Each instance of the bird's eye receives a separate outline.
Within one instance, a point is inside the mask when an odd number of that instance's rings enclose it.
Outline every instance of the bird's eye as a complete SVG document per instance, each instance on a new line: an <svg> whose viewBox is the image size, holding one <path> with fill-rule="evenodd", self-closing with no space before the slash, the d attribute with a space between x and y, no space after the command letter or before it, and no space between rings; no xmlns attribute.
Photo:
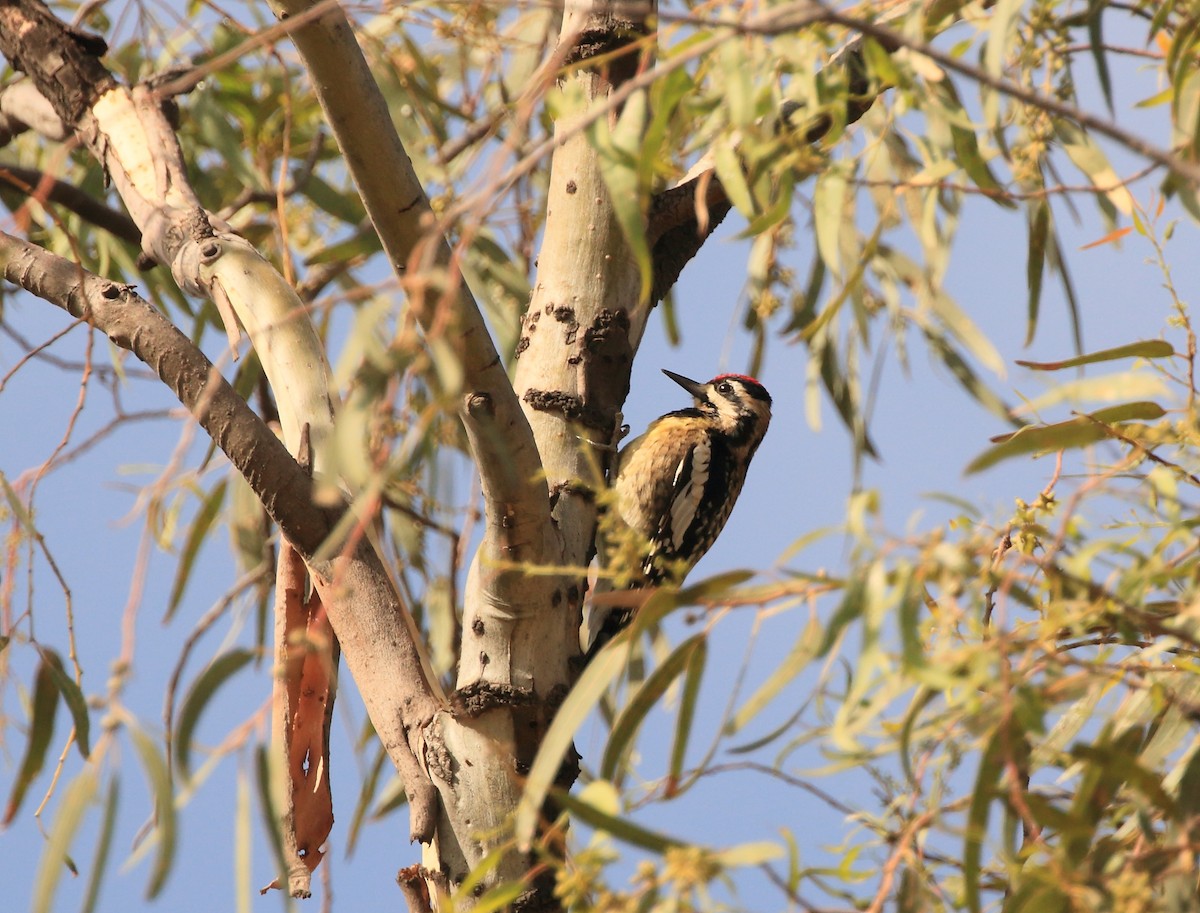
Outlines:
<svg viewBox="0 0 1200 913"><path fill-rule="evenodd" d="M724 394L728 394L733 392L733 388L730 382L726 381L718 385L717 390L720 393Z"/></svg>

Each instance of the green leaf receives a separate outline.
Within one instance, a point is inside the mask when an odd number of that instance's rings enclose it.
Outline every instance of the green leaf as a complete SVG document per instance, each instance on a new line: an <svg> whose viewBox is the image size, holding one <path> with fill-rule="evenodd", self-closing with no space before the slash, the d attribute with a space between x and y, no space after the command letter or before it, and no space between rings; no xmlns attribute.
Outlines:
<svg viewBox="0 0 1200 913"><path fill-rule="evenodd" d="M275 805L271 763L266 746L260 745L255 749L255 764L256 784L259 794L259 805L276 869L279 885L287 885L288 862L285 856L280 827L280 814Z"/></svg>
<svg viewBox="0 0 1200 913"><path fill-rule="evenodd" d="M974 474L1007 459L1023 455L1083 447L1112 436L1106 425L1113 425L1129 421L1153 421L1167 414L1160 406L1151 402L1136 402L1098 410L1088 416L1081 416L1067 421L1049 425L1028 426L1012 434L992 439L997 443L972 460L965 470L966 474Z"/></svg>
<svg viewBox="0 0 1200 913"><path fill-rule="evenodd" d="M813 196L813 220L818 252L831 272L835 274L840 273L841 232L845 221L848 190L847 177L843 169L830 166L818 177Z"/></svg>
<svg viewBox="0 0 1200 913"><path fill-rule="evenodd" d="M375 795L378 786L378 782L388 758L385 750L381 746L377 748L375 758L360 785L359 796L352 814L350 825L347 830L346 843L347 855L353 852L368 810Z"/></svg>
<svg viewBox="0 0 1200 913"><path fill-rule="evenodd" d="M718 851L714 854L717 861L725 867L736 867L759 866L771 861L781 858L787 854L783 846L769 841L758 841L738 845Z"/></svg>
<svg viewBox="0 0 1200 913"><path fill-rule="evenodd" d="M732 140L726 138L717 141L713 148L715 171L729 200L740 213L750 222L755 216L755 205L735 146Z"/></svg>
<svg viewBox="0 0 1200 913"><path fill-rule="evenodd" d="M936 90L952 116L949 124L956 162L979 189L984 191L992 201L1006 209L1015 209L1016 205L996 178L981 153L975 129L969 125L969 120L952 82L946 80L936 85ZM964 123L956 122L960 117Z"/></svg>
<svg viewBox="0 0 1200 913"><path fill-rule="evenodd" d="M116 814L119 802L119 780L114 775L110 780L105 803L99 838L97 842L83 902L80 913L91 913L95 908L106 869L116 822Z"/></svg>
<svg viewBox="0 0 1200 913"><path fill-rule="evenodd" d="M75 729L75 737L78 751L85 760L90 756L90 721L86 699L79 685L66 673L61 659L56 652L48 648L38 647L39 651L46 664L46 668L72 716Z"/></svg>
<svg viewBox="0 0 1200 913"><path fill-rule="evenodd" d="M682 776L693 722L698 702L699 690L707 660L707 638L699 641L688 659L672 747L666 791L668 795L673 795Z"/></svg>
<svg viewBox="0 0 1200 913"><path fill-rule="evenodd" d="M252 913L253 908L250 899L253 895L251 880L251 872L253 840L251 791L245 766L239 765L237 776L234 821L233 851L234 855L234 881L237 913Z"/></svg>
<svg viewBox="0 0 1200 913"><path fill-rule="evenodd" d="M823 657L827 655L849 624L862 615L865 605L866 590L865 581L865 571L855 576L847 588L842 601L832 617L827 624L822 638L817 649L816 656Z"/></svg>
<svg viewBox="0 0 1200 913"><path fill-rule="evenodd" d="M981 758L967 814L963 856L964 899L971 913L981 913L980 878L982 855L982 845L987 833L987 821L996 786L1001 782L1002 774L1004 745L1010 733L998 729L993 732Z"/></svg>
<svg viewBox="0 0 1200 913"><path fill-rule="evenodd" d="M627 629L592 658L561 705L545 735L527 777L524 790L515 814L515 838L521 851L526 853L530 849L539 822L544 801L559 771L562 761L572 744L575 733L606 692L609 686L623 671L628 661L633 641ZM638 614L634 627L654 602L665 598L661 591L651 598Z"/></svg>
<svg viewBox="0 0 1200 913"><path fill-rule="evenodd" d="M1106 0L1089 0L1088 4L1087 23L1090 48L1096 65L1097 75L1110 116L1114 113L1113 106L1111 76L1108 68L1102 28L1102 15L1107 4Z"/></svg>
<svg viewBox="0 0 1200 913"><path fill-rule="evenodd" d="M65 791L58 808L42 852L34 882L31 909L32 913L50 913L54 908L54 895L64 867L75 869L69 855L70 845L95 794L97 786L96 773L90 765L84 769Z"/></svg>
<svg viewBox="0 0 1200 913"><path fill-rule="evenodd" d="M1039 315L1041 290L1047 251L1047 246L1050 218L1050 206L1043 200L1039 200L1031 206L1027 212L1028 226L1027 279L1029 294L1027 309L1027 330L1024 345L1028 346L1033 342Z"/></svg>
<svg viewBox="0 0 1200 913"><path fill-rule="evenodd" d="M1095 377L1081 378L1060 383L1052 387L1045 393L1027 401L1014 409L1015 414L1036 414L1062 403L1072 404L1110 402L1132 399L1150 400L1169 395L1168 387L1158 375L1136 370Z"/></svg>
<svg viewBox="0 0 1200 913"><path fill-rule="evenodd" d="M187 693L181 708L174 741L174 755L177 766L185 778L190 777L190 758L192 735L203 711L216 691L224 682L258 656L259 652L254 650L237 649L228 652L215 659L197 678Z"/></svg>
<svg viewBox="0 0 1200 913"><path fill-rule="evenodd" d="M1131 215L1135 208L1132 196L1112 167L1103 151L1079 126L1064 120L1057 120L1055 124L1055 131L1063 149L1076 167L1087 176L1095 188L1104 192L1105 197L1118 210L1126 215Z"/></svg>
<svg viewBox="0 0 1200 913"><path fill-rule="evenodd" d="M35 677L32 701L28 740L20 768L11 791L2 824L6 826L12 822L19 810L29 787L42 770L47 749L53 736L54 724L58 703L59 690L51 669L52 664L44 655L40 663Z"/></svg>
<svg viewBox="0 0 1200 913"><path fill-rule="evenodd" d="M209 493L202 502L192 522L183 548L180 555L163 622L170 621L178 607L190 577L196 558L223 506L227 487L227 480L221 480Z"/></svg>
<svg viewBox="0 0 1200 913"><path fill-rule="evenodd" d="M154 899L165 885L174 858L177 831L174 798L169 773L164 759L146 733L134 725L128 725L128 731L143 767L153 800L157 851L147 888L147 899Z"/></svg>
<svg viewBox="0 0 1200 913"><path fill-rule="evenodd" d="M1044 371L1055 371L1090 364L1126 358L1162 358L1171 357L1176 354L1170 343L1162 340L1145 340L1103 350L1060 361L1050 362L1037 362L1017 360L1017 364L1033 370Z"/></svg>
<svg viewBox="0 0 1200 913"><path fill-rule="evenodd" d="M822 627L816 617L810 617L807 624L781 663L776 666L768 678L742 706L735 714L728 725L727 734L733 734L744 728L789 683L804 670L822 647Z"/></svg>
<svg viewBox="0 0 1200 913"><path fill-rule="evenodd" d="M646 232L645 208L648 201L649 174L639 168L639 154L648 119L647 96L644 91L635 93L626 101L616 125L610 131L604 118L595 119L589 127L589 134L599 154L600 171L609 194L614 213L640 272L641 280L640 300L647 300L650 294L653 270Z"/></svg>
<svg viewBox="0 0 1200 913"><path fill-rule="evenodd" d="M635 824L629 818L604 811L592 804L567 792L556 790L554 795L556 800L576 818L592 827L605 832L617 839L661 855L670 849L687 845L682 841L650 830Z"/></svg>
<svg viewBox="0 0 1200 913"><path fill-rule="evenodd" d="M645 718L656 705L671 684L685 669L698 645L702 645L706 634L700 633L681 643L654 671L644 682L622 710L614 723L600 766L600 778L612 780L628 746L632 741Z"/></svg>

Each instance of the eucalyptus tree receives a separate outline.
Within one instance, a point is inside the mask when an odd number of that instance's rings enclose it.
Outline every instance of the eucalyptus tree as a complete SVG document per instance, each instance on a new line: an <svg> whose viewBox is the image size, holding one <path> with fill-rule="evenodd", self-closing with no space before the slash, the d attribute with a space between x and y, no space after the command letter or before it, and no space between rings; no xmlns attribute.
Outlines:
<svg viewBox="0 0 1200 913"><path fill-rule="evenodd" d="M115 815L119 741L127 737L147 772L156 806L152 895L173 870L177 807L202 786L193 739L201 712L247 664L268 655L274 678L269 745L258 750L259 802L271 820L282 888L305 897L333 821L328 742L341 661L364 701L378 758L353 817L357 829L385 757L398 774L421 863L401 858L400 886L411 909L709 905L708 885L739 866L756 866L796 906L813 890L873 909L979 909L990 891L1009 909L1152 908L1193 893L1195 745L1186 729L1196 690L1177 674L1195 663L1190 519L1180 488L1195 484L1191 321L1163 259L1175 335L1039 366L1047 370L1141 358L1108 386L1140 393L1062 421L1028 424L995 393L986 376L1002 359L943 283L964 205L1024 211L1028 303L1013 316L1036 333L1044 283L1055 278L1076 308L1056 201L1084 197L1104 243L1136 231L1161 254L1169 233L1152 201L1196 212L1197 28L1186 3L919 2L657 5L645 2L343 8L331 0L272 0L268 8L61 6L18 0L0 6L0 49L12 67L0 97L9 162L2 173L13 218L0 240L4 278L112 341L111 367L87 346L83 382L122 390L137 357L223 453L233 474L211 482L211 451L146 488L147 519L180 548L168 615L199 586L194 561L220 521L233 530L245 576L218 588L263 606L258 642L217 655L177 702L172 680L161 740L128 708L129 668L85 676L71 628L72 586L60 577L69 622L58 645L36 635L34 609L14 617L14 567L54 569L52 546L39 532L34 498L72 449L5 483L11 517L3 657L30 663L30 730L5 817L18 816L47 759L56 707L66 707L76 748L49 790L59 808L34 888L37 907L49 910L69 842L85 814ZM869 529L870 498L853 499L846 526L856 548L847 571L750 584L744 574L648 594L633 630L583 667L578 634L632 367L656 307L669 328L685 306L730 314L734 302L673 302L671 288L726 217L749 236L744 317L759 369L767 346L793 342L807 367L790 375L833 404L860 458L874 456L864 366L888 339L905 355L910 334L1012 433L969 467L1109 441L1118 453L1058 506L1059 472L1005 524L936 529L902 544ZM643 654L641 638L674 609L690 604L831 610L715 729L713 746L738 733L810 665L825 660L819 719L794 719L755 747L824 738L842 765L881 765L882 811L821 799L851 817L882 864L857 896L853 873L806 870L787 840L723 851L668 839L622 814L619 794L639 725L679 681L668 767L649 792L667 801L719 771L714 747L686 768L712 627ZM1110 116L1127 54L1156 69L1166 87L1154 103L1173 139L1160 146ZM1080 506L1132 477L1135 545L1078 530ZM588 790L577 796L576 727L600 706L612 728ZM605 882L609 838L633 843L664 858L623 890ZM863 646L844 682L828 671L856 627ZM447 504L445 476L469 464L474 491ZM564 825L574 817L599 841L572 853ZM86 899L94 905L108 852L103 834ZM1125 701L1106 726L1093 711L1112 689ZM1114 562L1108 577L1071 558L1086 551ZM1131 178L1109 164L1113 149L1140 162ZM1145 46L1107 43L1117 21ZM972 756L967 790L952 774Z"/></svg>

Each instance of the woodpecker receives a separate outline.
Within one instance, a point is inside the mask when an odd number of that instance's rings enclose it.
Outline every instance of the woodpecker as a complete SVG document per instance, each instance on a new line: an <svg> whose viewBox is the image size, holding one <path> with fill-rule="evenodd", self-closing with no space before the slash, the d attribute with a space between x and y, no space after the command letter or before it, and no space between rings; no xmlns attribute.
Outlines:
<svg viewBox="0 0 1200 913"><path fill-rule="evenodd" d="M664 369L663 373L694 396L693 407L671 412L652 422L645 433L621 449L610 474L613 495L610 510L616 516L599 548L602 564L612 575L597 582L596 593L613 589L635 590L653 586L678 585L714 542L727 521L745 481L748 466L766 432L770 420L771 397L756 379L740 374L722 374L703 384ZM635 610L628 606L605 606L594 598L582 646L588 659L630 622ZM636 552L621 547L632 542Z"/></svg>

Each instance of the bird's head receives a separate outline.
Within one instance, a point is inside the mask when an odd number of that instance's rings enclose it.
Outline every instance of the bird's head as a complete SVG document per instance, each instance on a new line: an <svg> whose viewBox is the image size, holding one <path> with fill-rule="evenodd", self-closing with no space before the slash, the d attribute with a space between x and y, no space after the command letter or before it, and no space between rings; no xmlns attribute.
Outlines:
<svg viewBox="0 0 1200 913"><path fill-rule="evenodd" d="M694 396L696 408L709 415L721 430L734 438L737 443L746 443L755 448L765 433L771 416L771 396L755 378L739 374L721 374L704 383L700 383L666 369L662 372Z"/></svg>

